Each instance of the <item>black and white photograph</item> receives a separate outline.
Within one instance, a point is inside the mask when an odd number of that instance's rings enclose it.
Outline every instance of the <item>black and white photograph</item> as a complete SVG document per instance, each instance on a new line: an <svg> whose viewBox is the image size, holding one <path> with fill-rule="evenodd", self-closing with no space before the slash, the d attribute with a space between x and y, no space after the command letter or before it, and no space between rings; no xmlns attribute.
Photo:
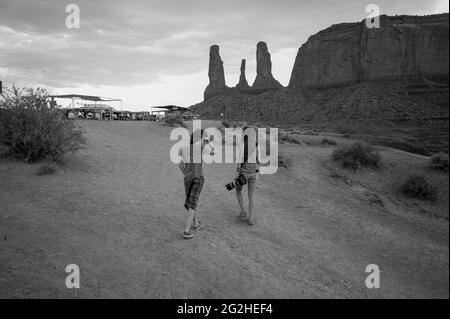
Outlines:
<svg viewBox="0 0 450 319"><path fill-rule="evenodd" d="M95 0L0 0L0 299L154 299L171 302L171 307L156 303L168 315L208 317L251 315L269 318L284 310L276 300L337 299L449 299L449 0L335 0L315 1L293 0Z"/></svg>

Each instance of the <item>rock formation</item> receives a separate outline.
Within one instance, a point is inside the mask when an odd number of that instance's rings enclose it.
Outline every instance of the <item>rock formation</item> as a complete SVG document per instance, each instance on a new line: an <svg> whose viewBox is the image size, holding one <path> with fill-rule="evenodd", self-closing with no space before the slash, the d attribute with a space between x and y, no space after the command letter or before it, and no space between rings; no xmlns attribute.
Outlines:
<svg viewBox="0 0 450 319"><path fill-rule="evenodd" d="M400 122L413 118L448 128L449 40L449 14L426 16L397 16L393 17L381 16L380 29L367 29L364 21L357 23L347 23L335 25L312 36L299 49L288 88L284 88L272 77L270 56L264 43L258 44L257 61L258 65L257 76L253 87L242 91L237 88L225 90L227 94L217 94L206 101L194 105L190 108L204 119L218 119L225 110L227 120L232 120L267 123L272 125L285 124L334 124L350 121L358 122L358 129L377 121L389 121L390 124ZM241 79L244 72L241 67Z"/></svg>
<svg viewBox="0 0 450 319"><path fill-rule="evenodd" d="M207 99L219 93L224 92L227 88L225 82L225 77L224 73L223 62L220 56L219 51L219 45L213 45L210 47L209 68L208 74L209 78L209 84L204 92L204 99Z"/></svg>
<svg viewBox="0 0 450 319"><path fill-rule="evenodd" d="M275 80L272 74L272 66L270 53L268 51L267 44L264 42L259 42L257 45L256 61L257 63L257 75L254 82L252 86L253 89L269 89L280 88L283 86L276 80Z"/></svg>
<svg viewBox="0 0 450 319"><path fill-rule="evenodd" d="M245 70L246 66L246 60L242 58L240 70L240 75L239 82L236 86L237 89L240 90L245 90L250 88L250 87L246 78Z"/></svg>
<svg viewBox="0 0 450 319"><path fill-rule="evenodd" d="M427 16L399 16L389 17L384 15L380 17L380 28L367 29L364 20L359 23L346 23L335 25L312 36L299 49L291 76L289 88L322 88L344 86L352 83L385 80L430 79L443 80L448 82L449 24L448 14Z"/></svg>

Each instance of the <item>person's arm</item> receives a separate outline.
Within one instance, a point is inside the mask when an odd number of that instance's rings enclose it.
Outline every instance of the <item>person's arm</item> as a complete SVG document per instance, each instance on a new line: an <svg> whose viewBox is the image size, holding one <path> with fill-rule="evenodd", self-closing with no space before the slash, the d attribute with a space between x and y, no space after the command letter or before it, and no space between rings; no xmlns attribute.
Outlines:
<svg viewBox="0 0 450 319"><path fill-rule="evenodd" d="M256 163L259 165L261 165L260 157L261 151L259 144L256 149Z"/></svg>
<svg viewBox="0 0 450 319"><path fill-rule="evenodd" d="M257 152L257 164L260 166L270 166L270 162L263 163L260 161L260 157L261 151L260 147L258 145Z"/></svg>
<svg viewBox="0 0 450 319"><path fill-rule="evenodd" d="M184 167L185 169L184 162L182 161L180 161L179 166L180 171L184 174Z"/></svg>
<svg viewBox="0 0 450 319"><path fill-rule="evenodd" d="M205 144L203 148L203 154L208 154L212 156L215 155L214 147L212 146L210 142L206 144Z"/></svg>
<svg viewBox="0 0 450 319"><path fill-rule="evenodd" d="M178 166L181 171L183 174L183 176L185 172L184 168L185 169L184 157L183 156L182 149L179 150L179 155L183 157L182 158Z"/></svg>

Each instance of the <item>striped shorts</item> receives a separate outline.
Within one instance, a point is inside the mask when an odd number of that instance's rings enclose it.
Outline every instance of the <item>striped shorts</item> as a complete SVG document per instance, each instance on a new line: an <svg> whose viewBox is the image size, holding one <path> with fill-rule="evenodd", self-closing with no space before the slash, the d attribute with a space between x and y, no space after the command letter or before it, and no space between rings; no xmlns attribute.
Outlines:
<svg viewBox="0 0 450 319"><path fill-rule="evenodd" d="M185 188L186 198L184 206L187 210L190 209L196 210L199 198L204 182L204 177L202 176L190 177L186 176L184 179L184 184Z"/></svg>

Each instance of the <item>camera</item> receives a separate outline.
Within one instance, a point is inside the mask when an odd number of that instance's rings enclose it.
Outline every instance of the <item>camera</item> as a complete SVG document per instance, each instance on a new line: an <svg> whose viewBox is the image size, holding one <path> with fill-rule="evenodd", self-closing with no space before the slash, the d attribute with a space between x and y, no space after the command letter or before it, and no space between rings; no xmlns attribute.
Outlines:
<svg viewBox="0 0 450 319"><path fill-rule="evenodd" d="M246 178L243 174L239 174L234 180L234 181L230 183L225 185L226 188L229 192L237 186L242 186L246 184L247 182Z"/></svg>

